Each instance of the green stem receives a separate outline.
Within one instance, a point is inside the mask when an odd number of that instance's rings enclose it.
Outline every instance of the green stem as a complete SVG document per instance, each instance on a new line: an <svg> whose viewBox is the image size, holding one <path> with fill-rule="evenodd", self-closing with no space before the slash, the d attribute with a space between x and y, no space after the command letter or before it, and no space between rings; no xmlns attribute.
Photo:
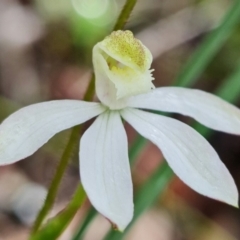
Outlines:
<svg viewBox="0 0 240 240"><path fill-rule="evenodd" d="M46 199L43 206L38 215L32 228L31 235L32 237L38 231L42 224L46 216L52 207L54 203L59 187L70 158L73 151L80 137L81 126L75 126L72 130L69 140L60 160L59 164L57 167L56 172L50 185ZM94 75L93 75L89 84L88 88L86 92L83 100L88 101L92 99L94 95L95 90L94 79L95 81Z"/></svg>
<svg viewBox="0 0 240 240"><path fill-rule="evenodd" d="M115 31L118 30L123 29L126 23L129 18L132 11L137 1L138 0L127 0L118 18L113 30Z"/></svg>
<svg viewBox="0 0 240 240"><path fill-rule="evenodd" d="M53 179L50 185L46 199L43 206L38 215L32 228L32 234L35 234L39 229L41 225L47 214L52 207L54 203L59 187L60 183L65 171L72 153L76 145L76 143L79 137L79 133L81 128L81 126L77 126L72 129L72 130L68 143L63 153L55 174Z"/></svg>

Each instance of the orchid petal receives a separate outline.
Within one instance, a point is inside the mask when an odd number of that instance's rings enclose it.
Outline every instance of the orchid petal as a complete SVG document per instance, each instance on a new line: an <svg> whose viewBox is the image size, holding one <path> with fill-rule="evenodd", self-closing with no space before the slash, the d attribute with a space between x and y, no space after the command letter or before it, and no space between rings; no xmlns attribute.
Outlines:
<svg viewBox="0 0 240 240"><path fill-rule="evenodd" d="M4 120L0 126L0 165L10 164L27 157L31 155L50 139L52 136L61 131L76 125L80 124L105 111L105 109L100 103L90 103L77 100L55 100L57 101L52 101L34 104L20 109Z"/></svg>
<svg viewBox="0 0 240 240"><path fill-rule="evenodd" d="M238 202L238 193L234 182L230 174L227 169L221 161L215 151L207 141L196 131L187 125L177 120L170 118L134 109L127 109L122 111L122 115L126 121L130 123L139 133L151 141L159 147L170 166L183 182L184 182L193 189L198 192L211 198L225 202L231 205L237 206Z"/></svg>
<svg viewBox="0 0 240 240"><path fill-rule="evenodd" d="M96 120L84 134L81 140L80 147L80 175L83 186L91 202L96 209L108 219L112 222L114 226L120 230L123 230L131 220L133 215L133 193L131 175L128 155L127 138L119 113L115 111L111 112L107 112L99 116Z"/></svg>
<svg viewBox="0 0 240 240"><path fill-rule="evenodd" d="M204 125L215 130L221 131L234 134L240 134L240 109L212 94L199 90L182 88L178 87L161 87L163 88L158 88L146 94L142 94L137 96L132 97L129 101L128 106L133 107L178 113L189 116L195 119Z"/></svg>

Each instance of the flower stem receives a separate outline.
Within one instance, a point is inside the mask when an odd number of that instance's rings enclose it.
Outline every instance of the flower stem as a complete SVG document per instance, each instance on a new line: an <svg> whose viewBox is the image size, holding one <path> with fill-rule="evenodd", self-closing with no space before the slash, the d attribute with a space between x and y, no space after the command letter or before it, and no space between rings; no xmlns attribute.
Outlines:
<svg viewBox="0 0 240 240"><path fill-rule="evenodd" d="M81 126L75 126L72 130L68 143L64 151L52 181L45 201L43 206L38 215L32 228L30 239L34 239L35 235L41 226L43 221L53 205L59 188L60 183L65 171L72 153L79 139L79 134L81 130ZM115 25L113 30L123 29L137 1L138 0L127 0L121 12ZM77 202L80 186L78 188L68 206L69 207L74 206L73 212L72 210L69 220L70 221L75 214L82 203L82 201L78 203ZM84 97L84 101L89 101L93 98L95 90L95 78L93 74L87 90ZM78 208L74 207L78 205Z"/></svg>
<svg viewBox="0 0 240 240"><path fill-rule="evenodd" d="M81 124L80 126L75 126L72 130L69 140L65 148L54 176L50 185L46 199L43 206L38 215L35 221L31 231L31 236L32 236L38 231L42 224L46 216L52 207L54 203L60 184L65 171L67 167L68 163L80 137L81 128ZM94 95L95 90L94 81L94 75L93 75L89 84L88 88L86 92L83 100L88 101L92 99Z"/></svg>
<svg viewBox="0 0 240 240"><path fill-rule="evenodd" d="M95 91L95 76L93 73L89 84L88 87L87 92L86 90L85 95L83 99L85 101L91 101L94 95Z"/></svg>
<svg viewBox="0 0 240 240"><path fill-rule="evenodd" d="M56 172L54 176L50 185L46 199L43 206L38 215L32 228L32 234L35 234L39 229L48 212L49 212L53 205L59 188L60 183L65 171L72 153L76 145L76 141L78 140L81 127L82 126L77 126L72 129L72 130L68 143L63 153L58 166L57 167Z"/></svg>
<svg viewBox="0 0 240 240"><path fill-rule="evenodd" d="M113 30L115 31L118 30L123 29L126 23L129 18L132 11L137 1L138 0L127 0L118 18Z"/></svg>

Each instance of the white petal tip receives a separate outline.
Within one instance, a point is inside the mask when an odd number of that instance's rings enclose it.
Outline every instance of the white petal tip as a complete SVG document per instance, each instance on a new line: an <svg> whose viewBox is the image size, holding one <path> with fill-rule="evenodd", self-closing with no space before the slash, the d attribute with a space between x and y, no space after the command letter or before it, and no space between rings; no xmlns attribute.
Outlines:
<svg viewBox="0 0 240 240"><path fill-rule="evenodd" d="M239 208L239 204L235 204L237 205L232 205L233 207L238 208Z"/></svg>
<svg viewBox="0 0 240 240"><path fill-rule="evenodd" d="M115 223L111 222L108 218L107 220L111 223L112 227L112 229L115 231L117 231L121 233L124 232L124 231L126 227L127 226L123 227L122 226L120 227Z"/></svg>
<svg viewBox="0 0 240 240"><path fill-rule="evenodd" d="M233 207L238 208L239 208L239 206L238 201L234 200L235 201L231 200L233 201L227 201L219 200L219 201L227 204Z"/></svg>
<svg viewBox="0 0 240 240"><path fill-rule="evenodd" d="M232 206L236 208L239 208L239 195L238 190L234 182L234 186L233 186L231 198L229 198L229 200L225 203L227 203Z"/></svg>
<svg viewBox="0 0 240 240"><path fill-rule="evenodd" d="M228 204L236 208L239 208L238 197L234 199L234 200L226 202Z"/></svg>
<svg viewBox="0 0 240 240"><path fill-rule="evenodd" d="M121 219L116 219L116 217L113 217L112 220L109 218L106 218L110 223L112 225L112 229L121 233L124 232L124 231L130 223L133 217L133 213L129 218L129 216L121 217ZM113 220L114 218L115 220L114 222Z"/></svg>
<svg viewBox="0 0 240 240"><path fill-rule="evenodd" d="M228 192L223 190L227 188L223 188L222 190L220 194L219 192L219 196L217 197L212 196L214 200L215 199L219 201L232 206L236 208L239 208L239 196L238 191L235 185L235 184L231 186L230 185L228 191L231 187L231 191Z"/></svg>

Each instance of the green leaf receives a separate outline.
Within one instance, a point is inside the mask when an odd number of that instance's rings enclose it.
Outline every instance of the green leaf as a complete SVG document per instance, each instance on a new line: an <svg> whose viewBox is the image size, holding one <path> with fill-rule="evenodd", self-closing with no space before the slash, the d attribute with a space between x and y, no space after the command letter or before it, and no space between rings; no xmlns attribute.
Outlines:
<svg viewBox="0 0 240 240"><path fill-rule="evenodd" d="M65 229L73 218L76 213L76 212L80 207L85 199L85 193L82 187L83 186L80 186L75 193L73 198L70 204L61 212L55 217L54 218L49 220L48 222L43 228L30 238L30 240L50 240L57 239Z"/></svg>

